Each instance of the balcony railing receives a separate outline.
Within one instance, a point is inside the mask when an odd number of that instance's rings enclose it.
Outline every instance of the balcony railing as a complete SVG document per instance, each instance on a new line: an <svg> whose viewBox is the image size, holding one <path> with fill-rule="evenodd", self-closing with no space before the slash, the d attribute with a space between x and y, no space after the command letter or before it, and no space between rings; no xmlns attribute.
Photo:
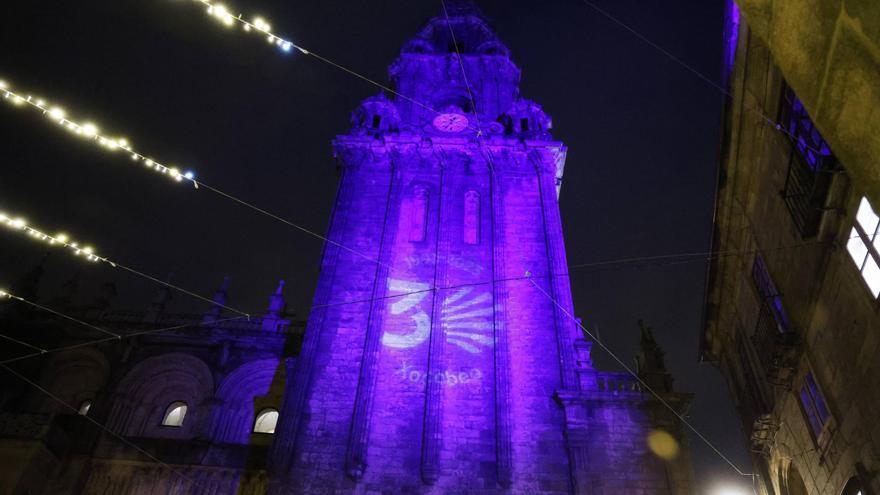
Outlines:
<svg viewBox="0 0 880 495"><path fill-rule="evenodd" d="M800 353L799 337L796 332L790 330L784 331L778 322L770 302L765 300L761 306L755 330L752 339L759 360L765 372L769 382L779 386L790 387L796 370Z"/></svg>
<svg viewBox="0 0 880 495"><path fill-rule="evenodd" d="M798 230L803 238L810 238L816 236L826 209L825 205L828 195L836 162L833 156L820 155L816 157L814 166L809 165L804 157L793 144L790 153L789 165L785 184L782 195L788 210Z"/></svg>
<svg viewBox="0 0 880 495"><path fill-rule="evenodd" d="M785 185L781 194L802 237L809 238L817 235L824 212L833 172L838 169L837 162L828 144L823 138L816 127L803 104L788 85L783 86L779 115L780 125L784 128L790 142L789 165Z"/></svg>
<svg viewBox="0 0 880 495"><path fill-rule="evenodd" d="M596 376L597 387L599 391L615 393L641 393L641 388L640 384L637 379L627 373L607 372L599 372Z"/></svg>

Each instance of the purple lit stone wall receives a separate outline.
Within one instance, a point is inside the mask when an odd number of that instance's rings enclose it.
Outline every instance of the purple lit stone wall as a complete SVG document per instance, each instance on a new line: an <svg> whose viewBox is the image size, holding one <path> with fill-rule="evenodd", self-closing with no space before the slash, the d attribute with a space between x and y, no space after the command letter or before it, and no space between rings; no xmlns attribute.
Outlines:
<svg viewBox="0 0 880 495"><path fill-rule="evenodd" d="M485 492L548 493L594 492L578 480L569 460L579 455L567 447L567 416L588 405L577 395L581 385L573 346L581 334L568 314L573 312L557 196L567 149L549 135L550 119L537 104L519 97L519 73L507 50L474 7L450 1L450 23L442 17L432 19L404 48L388 71L398 91L439 111L440 115L407 100L380 95L366 99L352 114L352 130L333 141L341 178L313 307L297 368L287 390L273 448L270 470L274 493L402 492L413 493ZM461 73L463 64L473 95L472 100ZM644 431L630 438L644 446ZM541 290L558 300L558 308Z"/></svg>

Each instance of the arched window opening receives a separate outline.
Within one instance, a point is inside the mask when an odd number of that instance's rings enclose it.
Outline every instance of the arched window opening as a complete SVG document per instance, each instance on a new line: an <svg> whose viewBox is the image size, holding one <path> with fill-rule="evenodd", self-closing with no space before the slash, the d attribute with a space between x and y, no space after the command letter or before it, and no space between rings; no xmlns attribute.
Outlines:
<svg viewBox="0 0 880 495"><path fill-rule="evenodd" d="M187 413L188 408L186 403L181 401L176 401L167 407L162 423L163 426L179 427L182 426L184 420Z"/></svg>
<svg viewBox="0 0 880 495"><path fill-rule="evenodd" d="M841 493L841 495L863 495L864 493L863 486L860 479L857 477L852 477L847 483Z"/></svg>
<svg viewBox="0 0 880 495"><path fill-rule="evenodd" d="M92 405L92 401L90 400L84 400L80 405L78 409L78 414L85 416L87 415Z"/></svg>
<svg viewBox="0 0 880 495"><path fill-rule="evenodd" d="M520 124L521 132L528 132L529 130L529 119L527 118L523 118L520 120Z"/></svg>
<svg viewBox="0 0 880 495"><path fill-rule="evenodd" d="M429 193L426 187L418 186L414 189L413 196L412 207L410 219L410 227L409 240L413 242L420 242L425 240L428 209L428 205Z"/></svg>
<svg viewBox="0 0 880 495"><path fill-rule="evenodd" d="M448 45L448 51L451 53L462 53L465 51L465 47L464 43L460 42L456 42L450 41Z"/></svg>
<svg viewBox="0 0 880 495"><path fill-rule="evenodd" d="M280 413L274 408L266 408L259 412L255 421L253 431L256 433L261 433L274 434L277 421Z"/></svg>
<svg viewBox="0 0 880 495"><path fill-rule="evenodd" d="M379 129L381 124L381 116L377 114L373 116L372 123L372 128L375 129Z"/></svg>
<svg viewBox="0 0 880 495"><path fill-rule="evenodd" d="M473 113L474 109L474 102L468 94L456 93L451 94L445 94L435 98L434 103L437 110L442 113L462 113L466 114Z"/></svg>
<svg viewBox="0 0 880 495"><path fill-rule="evenodd" d="M479 243L480 235L480 195L475 191L466 191L464 201L464 220L463 224L464 236L464 243L474 245Z"/></svg>
<svg viewBox="0 0 880 495"><path fill-rule="evenodd" d="M514 130L514 122L513 118L506 114L503 114L497 118L498 122L502 124L504 128L504 134L507 135L513 134Z"/></svg>

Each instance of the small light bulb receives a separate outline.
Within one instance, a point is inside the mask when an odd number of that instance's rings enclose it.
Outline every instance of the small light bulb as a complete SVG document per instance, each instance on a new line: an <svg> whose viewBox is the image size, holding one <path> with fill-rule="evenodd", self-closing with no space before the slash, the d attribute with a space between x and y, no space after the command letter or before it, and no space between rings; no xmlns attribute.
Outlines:
<svg viewBox="0 0 880 495"><path fill-rule="evenodd" d="M21 229L25 228L26 224L25 220L21 218L18 218L11 221L10 225L15 228Z"/></svg>
<svg viewBox="0 0 880 495"><path fill-rule="evenodd" d="M187 171L184 175L185 178L189 180L193 180L194 178L195 177L193 172L189 171Z"/></svg>
<svg viewBox="0 0 880 495"><path fill-rule="evenodd" d="M65 114L64 110L58 107L53 107L53 108L49 110L49 114L53 119L60 120L64 118Z"/></svg>
<svg viewBox="0 0 880 495"><path fill-rule="evenodd" d="M1 289L0 290L0 297L7 297L10 295L7 292Z"/></svg>
<svg viewBox="0 0 880 495"><path fill-rule="evenodd" d="M265 22L262 18L258 17L254 19L253 23L256 28L261 31L265 32L270 30L270 28L269 24Z"/></svg>
<svg viewBox="0 0 880 495"><path fill-rule="evenodd" d="M8 86L6 82L2 80L0 80L0 89L6 89Z"/></svg>
<svg viewBox="0 0 880 495"><path fill-rule="evenodd" d="M288 52L291 50L291 46L292 46L290 42L285 42L282 46L283 50Z"/></svg>
<svg viewBox="0 0 880 495"><path fill-rule="evenodd" d="M56 240L61 243L66 243L68 240L68 238L65 234L61 233L60 233L55 236L55 238Z"/></svg>
<svg viewBox="0 0 880 495"><path fill-rule="evenodd" d="M36 105L37 106L41 108L45 106L46 102L45 101L41 99L37 99L35 103Z"/></svg>
<svg viewBox="0 0 880 495"><path fill-rule="evenodd" d="M82 127L83 134L88 137L93 137L98 133L98 129L94 124L90 123L85 123Z"/></svg>

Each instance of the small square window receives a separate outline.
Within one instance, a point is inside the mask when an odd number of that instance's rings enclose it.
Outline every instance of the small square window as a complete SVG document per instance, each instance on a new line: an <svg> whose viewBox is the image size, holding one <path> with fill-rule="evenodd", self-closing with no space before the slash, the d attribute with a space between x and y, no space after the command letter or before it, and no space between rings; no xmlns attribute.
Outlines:
<svg viewBox="0 0 880 495"><path fill-rule="evenodd" d="M808 372L805 376L798 394L804 414L815 439L819 444L831 420L831 416L824 397L816 382L812 372Z"/></svg>
<svg viewBox="0 0 880 495"><path fill-rule="evenodd" d="M855 218L853 227L850 232L847 241L847 250L854 261L872 295L876 298L880 295L880 236L877 231L880 227L880 219L866 197L862 197Z"/></svg>
<svg viewBox="0 0 880 495"><path fill-rule="evenodd" d="M876 234L878 223L880 223L880 219L874 211L867 199L864 196L861 200L856 216L856 220L866 234L871 238Z"/></svg>
<svg viewBox="0 0 880 495"><path fill-rule="evenodd" d="M847 243L847 249L850 255L857 266L861 270L864 265L864 262L868 254L868 249L861 237L859 235L857 230L853 228L850 233L850 237Z"/></svg>
<svg viewBox="0 0 880 495"><path fill-rule="evenodd" d="M822 428L822 424L820 423L806 387L803 387L800 391L800 399L809 424L815 437L817 437L821 434Z"/></svg>
<svg viewBox="0 0 880 495"><path fill-rule="evenodd" d="M874 297L880 296L880 267L877 262L873 257L868 257L868 258L862 271L862 275L870 290Z"/></svg>

